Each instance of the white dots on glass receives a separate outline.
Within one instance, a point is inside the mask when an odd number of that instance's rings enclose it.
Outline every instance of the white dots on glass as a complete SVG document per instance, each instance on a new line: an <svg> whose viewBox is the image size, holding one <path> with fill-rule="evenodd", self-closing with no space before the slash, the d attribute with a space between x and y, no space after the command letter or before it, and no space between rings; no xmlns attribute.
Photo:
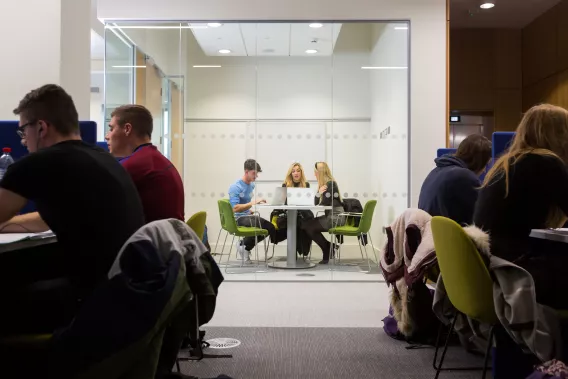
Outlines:
<svg viewBox="0 0 568 379"><path fill-rule="evenodd" d="M368 137L365 133L362 137L365 141Z"/></svg>
<svg viewBox="0 0 568 379"><path fill-rule="evenodd" d="M382 194L383 198L385 198L389 195L386 193L384 193Z"/></svg>
<svg viewBox="0 0 568 379"><path fill-rule="evenodd" d="M201 194L201 197L205 197L206 195L203 191Z"/></svg>
<svg viewBox="0 0 568 379"><path fill-rule="evenodd" d="M343 139L348 140L349 139L349 135L345 134L343 137Z"/></svg>
<svg viewBox="0 0 568 379"><path fill-rule="evenodd" d="M357 198L359 196L357 192L356 191L353 195L354 198Z"/></svg>
<svg viewBox="0 0 568 379"><path fill-rule="evenodd" d="M250 139L254 139L254 134L250 134L249 137Z"/></svg>
<svg viewBox="0 0 568 379"><path fill-rule="evenodd" d="M215 192L211 192L210 195L213 199L215 196Z"/></svg>
<svg viewBox="0 0 568 379"><path fill-rule="evenodd" d="M267 138L268 138L270 141L273 137L270 133Z"/></svg>
<svg viewBox="0 0 568 379"><path fill-rule="evenodd" d="M236 138L235 137L235 134L231 134L230 137L232 139Z"/></svg>
<svg viewBox="0 0 568 379"><path fill-rule="evenodd" d="M289 133L287 136L288 139L292 139L292 137Z"/></svg>
<svg viewBox="0 0 568 379"><path fill-rule="evenodd" d="M347 198L348 197L348 193L346 191L343 195L344 198Z"/></svg>
<svg viewBox="0 0 568 379"><path fill-rule="evenodd" d="M258 139L263 139L263 135L261 134L259 134L258 137Z"/></svg>
<svg viewBox="0 0 568 379"><path fill-rule="evenodd" d="M278 135L277 136L278 139L282 139L282 135L280 134Z"/></svg>
<svg viewBox="0 0 568 379"><path fill-rule="evenodd" d="M210 137L211 139L215 139L216 138L215 134L211 134Z"/></svg>
<svg viewBox="0 0 568 379"><path fill-rule="evenodd" d="M302 135L300 134L299 134L295 137L299 140L302 139Z"/></svg>
<svg viewBox="0 0 568 379"><path fill-rule="evenodd" d="M372 139L377 139L377 135L375 134L373 134L372 137Z"/></svg>
<svg viewBox="0 0 568 379"><path fill-rule="evenodd" d="M379 197L378 196L378 193L377 192L373 192L372 196L375 198Z"/></svg>
<svg viewBox="0 0 568 379"><path fill-rule="evenodd" d="M224 198L225 196L226 195L222 192L219 194L221 198Z"/></svg>
<svg viewBox="0 0 568 379"><path fill-rule="evenodd" d="M407 135L406 134L402 134L401 136L404 141L407 137Z"/></svg>
<svg viewBox="0 0 568 379"><path fill-rule="evenodd" d="M407 193L403 192L402 195L403 198L406 198L407 197Z"/></svg>
<svg viewBox="0 0 568 379"><path fill-rule="evenodd" d="M366 192L364 192L363 195L364 198L367 198L368 197L368 193Z"/></svg>
<svg viewBox="0 0 568 379"><path fill-rule="evenodd" d="M325 195L326 198L330 198L331 196L329 192L328 191Z"/></svg>
<svg viewBox="0 0 568 379"><path fill-rule="evenodd" d="M263 197L263 193L258 193L259 198L260 197Z"/></svg>
<svg viewBox="0 0 568 379"><path fill-rule="evenodd" d="M397 194L396 193L392 193L392 197L395 198L397 198Z"/></svg>
<svg viewBox="0 0 568 379"><path fill-rule="evenodd" d="M357 134L353 134L352 138L353 136L353 139L358 139L358 138Z"/></svg>
<svg viewBox="0 0 568 379"><path fill-rule="evenodd" d="M334 134L333 138L334 136L334 139L338 139L339 138L338 134Z"/></svg>
<svg viewBox="0 0 568 379"><path fill-rule="evenodd" d="M316 139L319 139L317 140L321 139L321 135L319 134L317 134L316 137Z"/></svg>
<svg viewBox="0 0 568 379"><path fill-rule="evenodd" d="M306 137L306 139L311 139L311 134L307 134Z"/></svg>
<svg viewBox="0 0 568 379"><path fill-rule="evenodd" d="M195 197L196 195L195 191L194 193L193 191L191 194L192 197Z"/></svg>
<svg viewBox="0 0 568 379"><path fill-rule="evenodd" d="M204 135L203 133L201 136L202 139L205 139L206 137L205 133Z"/></svg>
<svg viewBox="0 0 568 379"><path fill-rule="evenodd" d="M244 139L245 137L245 135L244 134L240 134L239 137L240 139Z"/></svg>
<svg viewBox="0 0 568 379"><path fill-rule="evenodd" d="M194 139L196 139L197 135L196 137L196 134L191 134L191 138Z"/></svg>
<svg viewBox="0 0 568 379"><path fill-rule="evenodd" d="M221 134L220 138L221 136L221 139L225 139L226 137L226 135L225 134Z"/></svg>
<svg viewBox="0 0 568 379"><path fill-rule="evenodd" d="M267 195L267 197L271 198L272 197L272 193L270 191Z"/></svg>
<svg viewBox="0 0 568 379"><path fill-rule="evenodd" d="M296 195L297 197L301 197L301 193L299 191Z"/></svg>
<svg viewBox="0 0 568 379"><path fill-rule="evenodd" d="M326 134L326 138L329 139L331 139L331 135L330 134Z"/></svg>

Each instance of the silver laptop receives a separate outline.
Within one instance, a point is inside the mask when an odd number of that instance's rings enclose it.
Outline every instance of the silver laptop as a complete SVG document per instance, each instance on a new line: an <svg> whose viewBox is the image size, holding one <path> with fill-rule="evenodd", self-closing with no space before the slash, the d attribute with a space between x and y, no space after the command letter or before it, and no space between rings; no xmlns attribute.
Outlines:
<svg viewBox="0 0 568 379"><path fill-rule="evenodd" d="M287 205L304 206L314 206L314 198L315 194L313 189L307 188L288 188L287 195Z"/></svg>
<svg viewBox="0 0 568 379"><path fill-rule="evenodd" d="M285 205L287 196L287 192L285 187L277 187L275 190L273 199L270 203L270 205L277 205L275 206Z"/></svg>

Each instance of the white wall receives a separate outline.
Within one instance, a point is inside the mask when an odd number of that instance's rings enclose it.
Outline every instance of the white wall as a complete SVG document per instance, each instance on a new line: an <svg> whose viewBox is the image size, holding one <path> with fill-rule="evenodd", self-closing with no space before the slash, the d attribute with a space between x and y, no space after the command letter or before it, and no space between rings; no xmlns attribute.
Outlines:
<svg viewBox="0 0 568 379"><path fill-rule="evenodd" d="M336 0L314 0L307 2L300 0L278 1L234 0L230 2L219 0L167 0L157 3L153 0L99 0L98 9L98 18L121 20L191 20L196 21L225 20L400 20L409 20L411 24L411 63L410 67L411 141L411 204L416 206L422 181L431 169L431 160L437 148L445 145L446 105L446 0L354 0L350 1Z"/></svg>
<svg viewBox="0 0 568 379"><path fill-rule="evenodd" d="M90 20L91 11L90 3L73 0L24 0L18 1L0 1L0 15L25 15L25 27L22 26L22 17L6 17L0 25L0 40L3 56L0 78L2 89L0 96L0 119L5 120L15 119L12 111L27 92L44 84L53 83L62 85L72 96L79 113L80 119L88 119L90 114L89 72Z"/></svg>

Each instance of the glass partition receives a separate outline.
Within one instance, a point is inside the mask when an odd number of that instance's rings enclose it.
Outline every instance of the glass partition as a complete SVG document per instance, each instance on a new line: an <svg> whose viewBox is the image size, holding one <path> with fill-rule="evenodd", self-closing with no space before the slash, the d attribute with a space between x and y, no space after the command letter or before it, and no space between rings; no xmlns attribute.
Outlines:
<svg viewBox="0 0 568 379"><path fill-rule="evenodd" d="M114 24L136 44L135 101L152 108L159 138L152 138L183 174L186 197L186 216L206 210L209 243L228 280L301 280L376 281L382 278L377 267L378 252L385 240L383 229L408 206L409 166L409 111L408 23L382 23L232 22L188 23L134 23ZM236 223L242 226L256 226L269 231L267 250L263 242L258 242L258 263L254 238L246 240L244 251L222 227L219 200L229 200L232 194ZM360 225L371 225L362 238L331 235L328 230L334 226L356 228ZM263 171L252 173L245 166L246 160L254 160ZM259 240L263 232L251 230Z"/></svg>

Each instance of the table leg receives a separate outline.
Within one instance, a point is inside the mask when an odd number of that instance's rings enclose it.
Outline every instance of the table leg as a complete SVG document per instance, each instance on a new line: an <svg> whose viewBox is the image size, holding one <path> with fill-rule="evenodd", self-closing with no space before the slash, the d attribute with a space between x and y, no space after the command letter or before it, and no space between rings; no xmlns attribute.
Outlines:
<svg viewBox="0 0 568 379"><path fill-rule="evenodd" d="M315 265L309 261L302 259L296 260L297 228L297 217L298 213L297 210L287 210L287 257L286 262L274 262L269 264L269 266L274 268L293 269L302 269L315 267Z"/></svg>

